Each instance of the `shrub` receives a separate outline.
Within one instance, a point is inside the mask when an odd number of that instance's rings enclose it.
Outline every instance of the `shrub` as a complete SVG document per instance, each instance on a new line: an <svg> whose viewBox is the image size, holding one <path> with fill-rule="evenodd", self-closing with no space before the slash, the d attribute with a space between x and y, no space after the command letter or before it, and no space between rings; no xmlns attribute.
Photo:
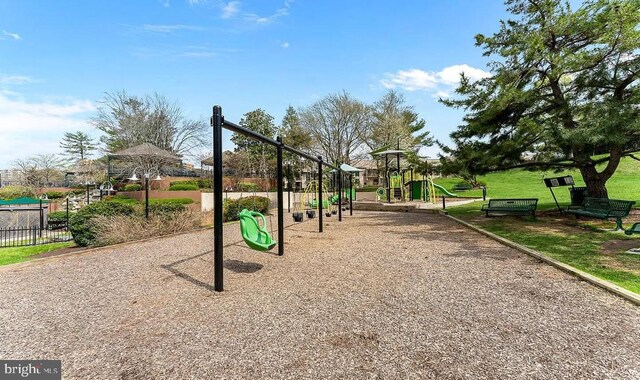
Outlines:
<svg viewBox="0 0 640 380"><path fill-rule="evenodd" d="M142 190L142 185L138 184L128 184L124 186L124 191L138 191Z"/></svg>
<svg viewBox="0 0 640 380"><path fill-rule="evenodd" d="M238 185L238 191L250 192L254 192L259 190L259 186L255 183L249 182L240 182Z"/></svg>
<svg viewBox="0 0 640 380"><path fill-rule="evenodd" d="M198 190L198 188L197 184L179 184L175 185L172 185L169 187L169 191L183 191Z"/></svg>
<svg viewBox="0 0 640 380"><path fill-rule="evenodd" d="M208 178L200 178L202 179L198 179L197 184L200 189L211 189L213 185L213 183L212 179Z"/></svg>
<svg viewBox="0 0 640 380"><path fill-rule="evenodd" d="M223 217L224 221L231 221L238 220L238 214L244 209L246 209L259 212L263 214L268 213L270 201L269 198L256 196L238 198L237 200L227 199L223 213Z"/></svg>
<svg viewBox="0 0 640 380"><path fill-rule="evenodd" d="M168 216L186 211L188 209L185 204L177 203L164 202L160 203L149 203L149 212L154 215L161 216Z"/></svg>
<svg viewBox="0 0 640 380"><path fill-rule="evenodd" d="M129 197L125 195L119 194L116 195L103 197L103 200L113 202L124 203L122 204L137 205L141 203L135 199Z"/></svg>
<svg viewBox="0 0 640 380"><path fill-rule="evenodd" d="M84 188L75 188L67 192L67 195L72 195L70 194L78 195L82 195L86 194L86 187L82 187Z"/></svg>
<svg viewBox="0 0 640 380"><path fill-rule="evenodd" d="M170 184L170 188L171 186L184 185L193 185L198 186L198 180L180 180L178 181L172 181Z"/></svg>
<svg viewBox="0 0 640 380"><path fill-rule="evenodd" d="M201 225L202 215L198 212L193 212L188 210L173 215L169 218L159 215L153 215L148 220L140 216L112 215L105 215L97 216L92 223L95 231L94 245L101 246L114 244L158 236L187 231L197 228Z"/></svg>
<svg viewBox="0 0 640 380"><path fill-rule="evenodd" d="M46 195L48 199L59 199L65 197L65 193L58 191L49 191L44 193Z"/></svg>
<svg viewBox="0 0 640 380"><path fill-rule="evenodd" d="M56 221L65 221L66 219L66 215L67 215L66 211L58 211L54 212L50 212L47 217L49 222ZM70 218L72 214L73 213L70 213Z"/></svg>
<svg viewBox="0 0 640 380"><path fill-rule="evenodd" d="M10 200L23 197L29 197L33 198L35 195L32 190L28 187L22 186L8 186L0 188L0 199L5 200Z"/></svg>
<svg viewBox="0 0 640 380"><path fill-rule="evenodd" d="M193 199L189 198L168 198L166 199L151 199L149 200L150 204L176 204L185 205L194 203Z"/></svg>
<svg viewBox="0 0 640 380"><path fill-rule="evenodd" d="M95 230L96 227L92 220L100 216L106 217L111 216L121 215L131 216L134 212L134 208L130 205L117 202L100 201L84 207L70 217L70 224L69 228L75 242L80 246L94 245L96 237Z"/></svg>

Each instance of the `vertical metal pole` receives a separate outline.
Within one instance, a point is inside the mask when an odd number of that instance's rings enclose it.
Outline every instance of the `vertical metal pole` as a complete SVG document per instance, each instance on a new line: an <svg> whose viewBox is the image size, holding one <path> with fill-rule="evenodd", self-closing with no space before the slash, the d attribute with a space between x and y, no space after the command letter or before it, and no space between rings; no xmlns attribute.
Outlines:
<svg viewBox="0 0 640 380"><path fill-rule="evenodd" d="M319 220L318 229L319 233L323 233L323 210L322 183L323 172L322 163L322 157L318 156L320 162L318 162L318 195L319 215L318 222Z"/></svg>
<svg viewBox="0 0 640 380"><path fill-rule="evenodd" d="M42 231L44 227L44 221L43 202L41 198L39 201L39 215L40 233L40 237L42 237Z"/></svg>
<svg viewBox="0 0 640 380"><path fill-rule="evenodd" d="M100 191L100 195L99 200L102 201L103 199L103 192L101 186L99 190Z"/></svg>
<svg viewBox="0 0 640 380"><path fill-rule="evenodd" d="M353 214L353 174L350 174L350 178L349 195L350 214L351 217Z"/></svg>
<svg viewBox="0 0 640 380"><path fill-rule="evenodd" d="M222 173L222 127L223 123L222 108L217 105L213 107L213 114L211 122L213 129L213 167L214 223L214 289L219 292L223 290L223 224Z"/></svg>
<svg viewBox="0 0 640 380"><path fill-rule="evenodd" d="M291 183L290 178L287 178L287 182L288 184L287 188L288 194L288 213L292 212L291 211ZM292 177L291 165L289 163L287 167L287 172L290 177Z"/></svg>
<svg viewBox="0 0 640 380"><path fill-rule="evenodd" d="M410 201L412 201L414 200L413 187L414 176L413 175L413 168L411 168L410 171L410 192L409 190L410 196Z"/></svg>
<svg viewBox="0 0 640 380"><path fill-rule="evenodd" d="M337 174L338 176L338 220L342 222L342 171L339 169ZM339 165L335 165L338 166L339 168Z"/></svg>
<svg viewBox="0 0 640 380"><path fill-rule="evenodd" d="M283 160L283 156L282 139L278 135L277 140L279 144L276 148L277 152L277 200L278 208L277 212L278 222L278 255L281 256L284 254L284 219L283 194L284 190L283 188L284 180L282 160Z"/></svg>
<svg viewBox="0 0 640 380"><path fill-rule="evenodd" d="M149 175L151 174L145 174L145 218L148 219L149 217Z"/></svg>
<svg viewBox="0 0 640 380"><path fill-rule="evenodd" d="M445 196L442 196L442 205L444 211L446 209L446 205Z"/></svg>
<svg viewBox="0 0 640 380"><path fill-rule="evenodd" d="M86 187L87 201L87 205L91 204L90 203L89 187L91 185L87 184Z"/></svg>
<svg viewBox="0 0 640 380"><path fill-rule="evenodd" d="M69 227L69 200L67 197L66 202L66 218L67 230Z"/></svg>
<svg viewBox="0 0 640 380"><path fill-rule="evenodd" d="M387 186L387 202L390 203L391 201L391 182L390 184L391 178L390 173L388 169L388 164L389 158L388 154L385 154L385 171Z"/></svg>
<svg viewBox="0 0 640 380"><path fill-rule="evenodd" d="M482 189L483 197L483 201L486 201L486 193L487 195L486 187L483 186Z"/></svg>

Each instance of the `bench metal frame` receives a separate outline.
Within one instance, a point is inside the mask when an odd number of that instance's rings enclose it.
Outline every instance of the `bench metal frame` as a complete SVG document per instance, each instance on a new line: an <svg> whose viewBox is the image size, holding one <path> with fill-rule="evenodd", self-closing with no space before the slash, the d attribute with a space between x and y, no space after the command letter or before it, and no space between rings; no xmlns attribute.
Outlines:
<svg viewBox="0 0 640 380"><path fill-rule="evenodd" d="M486 216L489 217L491 213L503 214L524 215L531 214L534 218L537 206L538 198L504 198L502 199L491 199L488 204L482 205L481 211L485 212Z"/></svg>

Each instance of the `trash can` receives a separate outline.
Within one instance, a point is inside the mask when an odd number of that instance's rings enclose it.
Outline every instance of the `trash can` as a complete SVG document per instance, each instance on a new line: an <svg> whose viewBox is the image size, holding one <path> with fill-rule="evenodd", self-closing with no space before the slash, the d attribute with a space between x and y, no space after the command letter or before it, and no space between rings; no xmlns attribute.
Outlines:
<svg viewBox="0 0 640 380"><path fill-rule="evenodd" d="M586 187L571 187L573 188L569 188L571 203L570 207L579 207L583 204L585 199L588 195Z"/></svg>

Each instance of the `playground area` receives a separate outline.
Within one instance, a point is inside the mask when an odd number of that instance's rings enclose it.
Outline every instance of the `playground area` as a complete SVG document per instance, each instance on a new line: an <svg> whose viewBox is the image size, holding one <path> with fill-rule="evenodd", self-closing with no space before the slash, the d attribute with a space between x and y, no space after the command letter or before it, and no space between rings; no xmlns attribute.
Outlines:
<svg viewBox="0 0 640 380"><path fill-rule="evenodd" d="M359 211L339 224L336 218L326 218L324 234L318 234L315 219L296 224L286 215L285 256L253 251L243 243L237 224L225 224L225 292L212 291L212 230L202 231L0 268L0 316L4 322L0 327L0 357L62 359L63 378L413 378L600 378L637 379L640 375L640 310L630 303L469 230L440 215Z"/></svg>

